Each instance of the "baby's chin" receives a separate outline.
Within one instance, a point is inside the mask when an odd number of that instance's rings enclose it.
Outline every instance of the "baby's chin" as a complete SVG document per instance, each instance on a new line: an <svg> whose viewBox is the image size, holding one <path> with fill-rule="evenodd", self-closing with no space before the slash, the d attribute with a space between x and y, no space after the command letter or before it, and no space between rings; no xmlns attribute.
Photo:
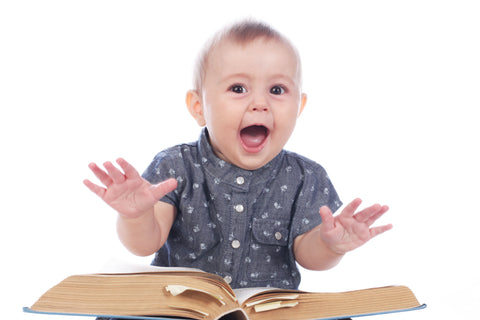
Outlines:
<svg viewBox="0 0 480 320"><path fill-rule="evenodd" d="M268 152L267 153L265 149L261 152L252 154L252 153L239 157L232 162L236 166L240 168L245 170L254 171L259 169L263 167L273 160L278 154L278 151L274 154Z"/></svg>

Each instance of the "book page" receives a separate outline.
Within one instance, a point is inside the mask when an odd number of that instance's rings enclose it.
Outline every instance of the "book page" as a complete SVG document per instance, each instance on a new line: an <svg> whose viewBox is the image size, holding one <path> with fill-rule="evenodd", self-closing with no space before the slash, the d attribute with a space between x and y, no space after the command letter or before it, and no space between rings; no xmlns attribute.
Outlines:
<svg viewBox="0 0 480 320"><path fill-rule="evenodd" d="M280 293L284 293L288 294L290 293L301 292L297 290L294 290L284 289L269 287L254 287L250 288L243 288L233 289L234 292L237 298L239 303L242 305L246 300L256 295L257 295L268 292Z"/></svg>
<svg viewBox="0 0 480 320"><path fill-rule="evenodd" d="M150 265L137 264L120 260L115 259L111 259L104 265L98 273L103 274L116 274L137 273L160 272L197 272L206 273L200 269L181 267L162 267Z"/></svg>

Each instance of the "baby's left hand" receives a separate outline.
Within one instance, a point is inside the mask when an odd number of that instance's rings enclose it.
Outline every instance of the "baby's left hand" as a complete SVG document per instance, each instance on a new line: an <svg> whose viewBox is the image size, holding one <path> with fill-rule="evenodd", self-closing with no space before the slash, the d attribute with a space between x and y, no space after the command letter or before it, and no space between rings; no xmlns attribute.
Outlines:
<svg viewBox="0 0 480 320"><path fill-rule="evenodd" d="M392 228L391 224L370 228L370 226L386 212L389 210L388 206L383 206L376 204L355 213L361 203L361 199L356 199L349 203L339 215L334 217L330 209L325 206L320 209L320 214L323 221L320 227L320 235L325 244L334 252L340 254L344 254L359 247L374 237Z"/></svg>

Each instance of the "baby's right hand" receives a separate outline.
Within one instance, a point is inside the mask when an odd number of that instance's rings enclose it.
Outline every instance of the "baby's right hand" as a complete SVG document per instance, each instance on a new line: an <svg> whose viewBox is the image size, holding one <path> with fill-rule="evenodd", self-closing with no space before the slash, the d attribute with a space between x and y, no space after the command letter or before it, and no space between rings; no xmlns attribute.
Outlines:
<svg viewBox="0 0 480 320"><path fill-rule="evenodd" d="M98 186L87 179L83 182L90 190L96 194L120 214L123 218L136 218L141 216L152 208L157 202L161 198L166 194L174 190L177 186L177 181L173 178L164 181L157 185L152 185L141 177L137 171L128 162L121 158L116 161L123 170L123 173L110 162L104 163L106 172L99 168L95 163L91 163L89 167L95 175L102 183L105 187Z"/></svg>

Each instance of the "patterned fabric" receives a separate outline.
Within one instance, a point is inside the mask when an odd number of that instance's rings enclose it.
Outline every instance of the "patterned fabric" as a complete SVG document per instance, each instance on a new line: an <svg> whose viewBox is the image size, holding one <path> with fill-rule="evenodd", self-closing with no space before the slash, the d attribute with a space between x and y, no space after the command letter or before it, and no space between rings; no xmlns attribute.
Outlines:
<svg viewBox="0 0 480 320"><path fill-rule="evenodd" d="M178 182L178 188L160 200L177 207L177 215L166 243L156 254L152 265L192 267L220 275L233 287L261 287L298 288L300 277L293 254L293 240L322 222L318 209L325 204L335 212L342 204L324 169L316 163L294 153L283 151L264 167L253 171L244 170L219 159L213 152L208 139L208 131L204 128L198 142L179 145L159 152L142 176L153 185L173 176Z"/></svg>

